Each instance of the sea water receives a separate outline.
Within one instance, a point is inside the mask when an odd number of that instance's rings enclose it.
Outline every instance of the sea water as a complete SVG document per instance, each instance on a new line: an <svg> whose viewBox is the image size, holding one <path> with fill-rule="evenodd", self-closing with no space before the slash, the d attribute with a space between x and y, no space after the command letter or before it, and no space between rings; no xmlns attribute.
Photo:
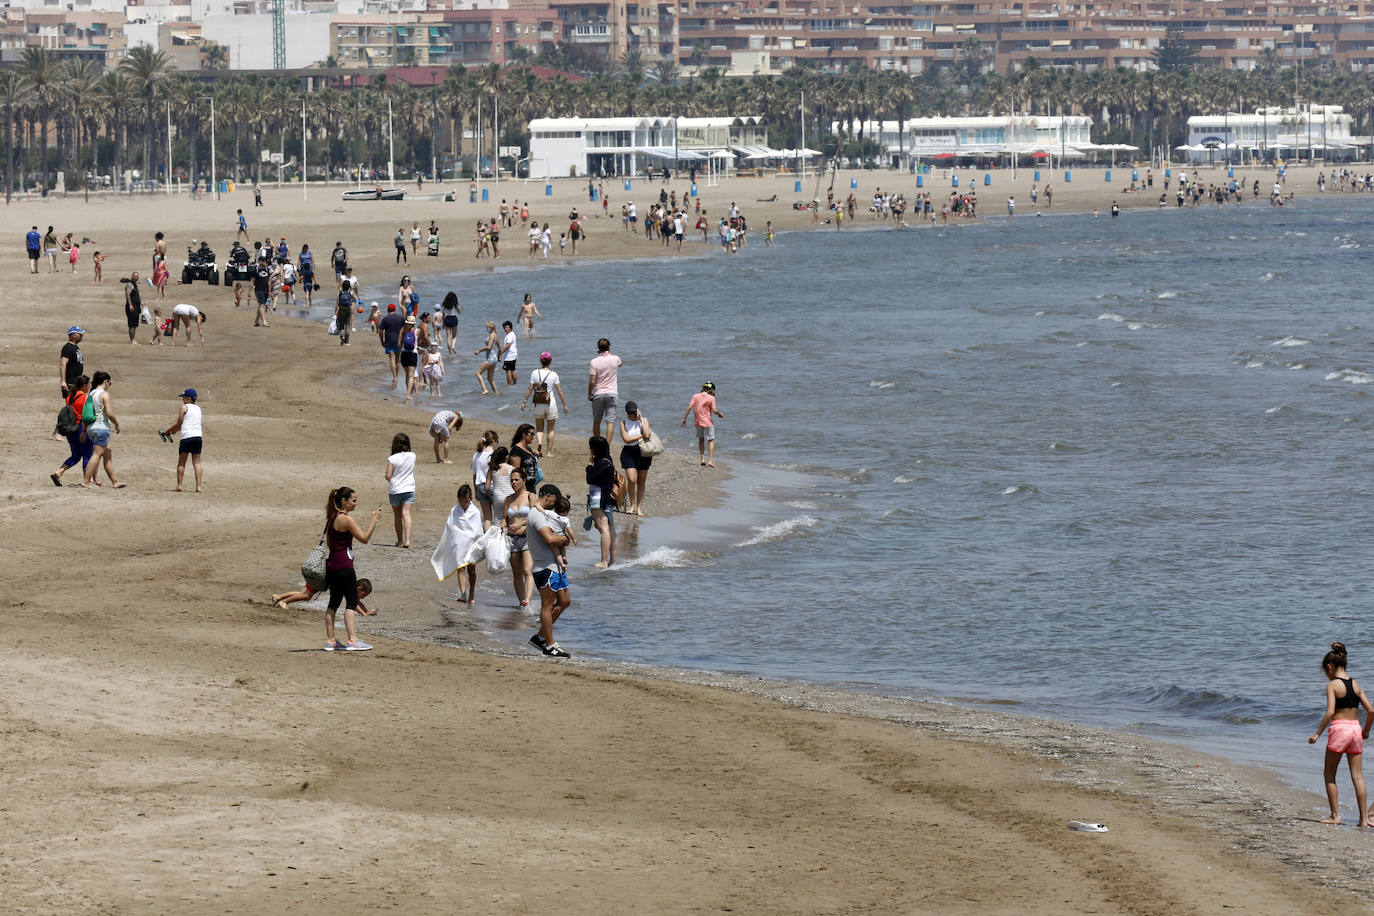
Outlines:
<svg viewBox="0 0 1374 916"><path fill-rule="evenodd" d="M520 339L521 385L497 405L475 397L474 359L450 360L447 388L469 415L519 422L517 404L538 351L552 350L574 413L559 423L559 449L582 448L589 423L584 377L597 337L608 336L622 359L620 401L635 399L673 451L696 453L681 413L705 379L718 386L718 459L733 471L723 506L675 521L621 522L626 564L594 574L595 538L573 555L573 606L557 627L560 641L578 655L832 683L869 691L1015 704L1022 711L1129 729L1276 768L1299 785L1319 791L1321 750L1305 744L1322 711L1321 657L1334 638L1350 646L1352 674L1374 684L1374 639L1367 624L1374 321L1368 310L1370 198L1331 198L1280 209L1264 206L1126 211L1118 220L1073 214L1003 218L901 231L873 224L781 236L775 250L756 239L737 256L690 242L702 258L669 257L660 244L624 234L625 251L645 259L526 267L522 251L500 270L425 280L426 303L456 288L464 307L460 354L479 346L481 321L513 319L526 291L545 315L531 341ZM499 638L520 642L529 628L486 621ZM595 222L593 232L621 235L620 225ZM556 482L581 495L581 480Z"/></svg>

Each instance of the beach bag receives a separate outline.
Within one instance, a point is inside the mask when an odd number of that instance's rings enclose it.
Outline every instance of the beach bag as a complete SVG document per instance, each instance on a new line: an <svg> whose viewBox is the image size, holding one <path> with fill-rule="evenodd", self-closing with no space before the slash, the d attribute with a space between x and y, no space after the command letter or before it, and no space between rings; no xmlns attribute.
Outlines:
<svg viewBox="0 0 1374 916"><path fill-rule="evenodd" d="M326 586L326 566L328 551L325 545L325 536L323 533L318 544L310 553L301 568L301 574L306 584L315 591L322 591Z"/></svg>
<svg viewBox="0 0 1374 916"><path fill-rule="evenodd" d="M56 428L59 434L69 436L79 433L81 429L81 420L68 402L59 412L56 422Z"/></svg>
<svg viewBox="0 0 1374 916"><path fill-rule="evenodd" d="M546 404L550 403L550 392L548 382L548 373L546 372L543 381L535 381L533 385L532 399L535 404Z"/></svg>
<svg viewBox="0 0 1374 916"><path fill-rule="evenodd" d="M655 433L651 432L648 437L640 439L638 443L640 454L645 457L653 457L661 454L665 451L665 447L659 436Z"/></svg>
<svg viewBox="0 0 1374 916"><path fill-rule="evenodd" d="M96 412L95 405L96 399L93 392L86 399L81 416L81 423L89 427L96 421Z"/></svg>
<svg viewBox="0 0 1374 916"><path fill-rule="evenodd" d="M528 466L523 458L522 461L521 469L527 472L526 477L526 487L532 492L536 491L539 484L543 481L544 477L542 470L539 465L537 458L531 456L528 460ZM528 473L530 471L534 472L532 474Z"/></svg>
<svg viewBox="0 0 1374 916"><path fill-rule="evenodd" d="M611 488L610 494L612 502L618 506L625 494L625 478L618 470L615 474L614 482Z"/></svg>

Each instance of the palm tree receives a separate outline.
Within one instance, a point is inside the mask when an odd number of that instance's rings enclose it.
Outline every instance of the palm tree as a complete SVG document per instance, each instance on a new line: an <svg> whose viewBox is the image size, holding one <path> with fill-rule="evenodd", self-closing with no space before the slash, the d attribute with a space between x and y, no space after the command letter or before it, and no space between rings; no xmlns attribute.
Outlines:
<svg viewBox="0 0 1374 916"><path fill-rule="evenodd" d="M649 74L650 78L659 84L665 86L676 85L680 77L680 70L676 62L670 59L662 59L655 63Z"/></svg>
<svg viewBox="0 0 1374 916"><path fill-rule="evenodd" d="M37 108L41 155L40 167L42 192L46 194L48 187L49 166L48 155L49 125L52 105L58 93L62 75L58 59L45 48L25 48L21 60L20 71L31 92L34 104Z"/></svg>
<svg viewBox="0 0 1374 916"><path fill-rule="evenodd" d="M74 177L81 168L79 181L84 181L84 165L82 151L83 130L88 126L95 127L89 115L94 108L96 91L100 78L100 67L90 60L69 61L65 67L62 98L69 122L69 160ZM86 139L94 143L94 129L87 131Z"/></svg>
<svg viewBox="0 0 1374 916"><path fill-rule="evenodd" d="M143 164L145 182L151 180L153 163L152 156L152 143L157 134L154 116L155 97L162 87L163 83L172 70L172 61L167 53L146 45L141 45L130 49L118 68L126 73L140 90L145 102L146 119L143 140L144 149Z"/></svg>
<svg viewBox="0 0 1374 916"><path fill-rule="evenodd" d="M125 153L128 137L128 132L126 112L132 108L138 97L138 89L127 75L119 70L110 70L103 75L99 88L99 94L106 107L108 121L106 130L113 143L112 162L112 175L116 189L125 168Z"/></svg>
<svg viewBox="0 0 1374 916"><path fill-rule="evenodd" d="M6 151L5 178L6 185L5 190L7 206L10 203L13 185L13 127L16 107L21 109L32 100L32 90L27 81L15 70L0 71L0 102L5 106L5 147Z"/></svg>
<svg viewBox="0 0 1374 916"><path fill-rule="evenodd" d="M209 41L204 44L203 52L202 69L209 70L222 70L228 68L228 50L217 42Z"/></svg>

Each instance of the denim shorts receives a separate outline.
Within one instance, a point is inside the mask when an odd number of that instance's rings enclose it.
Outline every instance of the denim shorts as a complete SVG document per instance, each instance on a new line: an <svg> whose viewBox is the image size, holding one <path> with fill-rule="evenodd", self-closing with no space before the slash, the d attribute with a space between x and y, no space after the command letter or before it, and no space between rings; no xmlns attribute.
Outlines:
<svg viewBox="0 0 1374 916"><path fill-rule="evenodd" d="M407 493L389 494L389 502L392 507L398 508L408 503L413 504L415 501L415 493L412 491Z"/></svg>
<svg viewBox="0 0 1374 916"><path fill-rule="evenodd" d="M110 429L88 429L87 432L88 437L94 446L104 447L108 447L110 435Z"/></svg>

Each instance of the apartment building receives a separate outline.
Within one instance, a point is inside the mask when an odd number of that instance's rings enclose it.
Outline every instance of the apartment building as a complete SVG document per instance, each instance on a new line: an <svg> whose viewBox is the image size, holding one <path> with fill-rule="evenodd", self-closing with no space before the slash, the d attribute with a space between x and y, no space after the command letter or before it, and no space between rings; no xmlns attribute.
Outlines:
<svg viewBox="0 0 1374 916"><path fill-rule="evenodd" d="M398 66L427 66L447 63L451 42L451 24L445 20L443 12L430 13L366 14L336 15L331 17L329 53L341 68L360 68L383 69Z"/></svg>
<svg viewBox="0 0 1374 916"><path fill-rule="evenodd" d="M520 60L520 50L533 54L551 49L563 39L563 26L556 12L547 6L528 8L498 8L453 10L442 14L449 25L450 46L446 62L468 66L493 64L506 65Z"/></svg>
<svg viewBox="0 0 1374 916"><path fill-rule="evenodd" d="M1198 66L1240 70L1326 62L1360 71L1374 65L1374 1L1357 0L1335 7L1296 2L1242 4L1233 0L1098 0L1064 3L1051 0L972 0L966 2L893 6L870 0L857 4L843 0L683 0L678 27L678 54L684 65L736 68L741 57L766 52L775 70L803 63L838 72L852 65L917 73L939 66L967 65L971 48L981 69L1006 73L1034 57L1044 66L1085 71L1116 68L1149 69L1170 24L1182 27L1181 39L1196 50Z"/></svg>
<svg viewBox="0 0 1374 916"><path fill-rule="evenodd" d="M21 9L6 9L0 23L0 61L18 60L24 49L30 47L46 48L62 60L89 60L103 67L117 67L127 47L124 14L117 12L68 11L64 12L33 12Z"/></svg>
<svg viewBox="0 0 1374 916"><path fill-rule="evenodd" d="M547 0L549 7L558 15L565 41L574 44L587 46L602 59L611 62L620 61L629 51L636 51L647 66L661 60L676 61L678 53L677 3L666 0L610 0L604 3L593 0Z"/></svg>

